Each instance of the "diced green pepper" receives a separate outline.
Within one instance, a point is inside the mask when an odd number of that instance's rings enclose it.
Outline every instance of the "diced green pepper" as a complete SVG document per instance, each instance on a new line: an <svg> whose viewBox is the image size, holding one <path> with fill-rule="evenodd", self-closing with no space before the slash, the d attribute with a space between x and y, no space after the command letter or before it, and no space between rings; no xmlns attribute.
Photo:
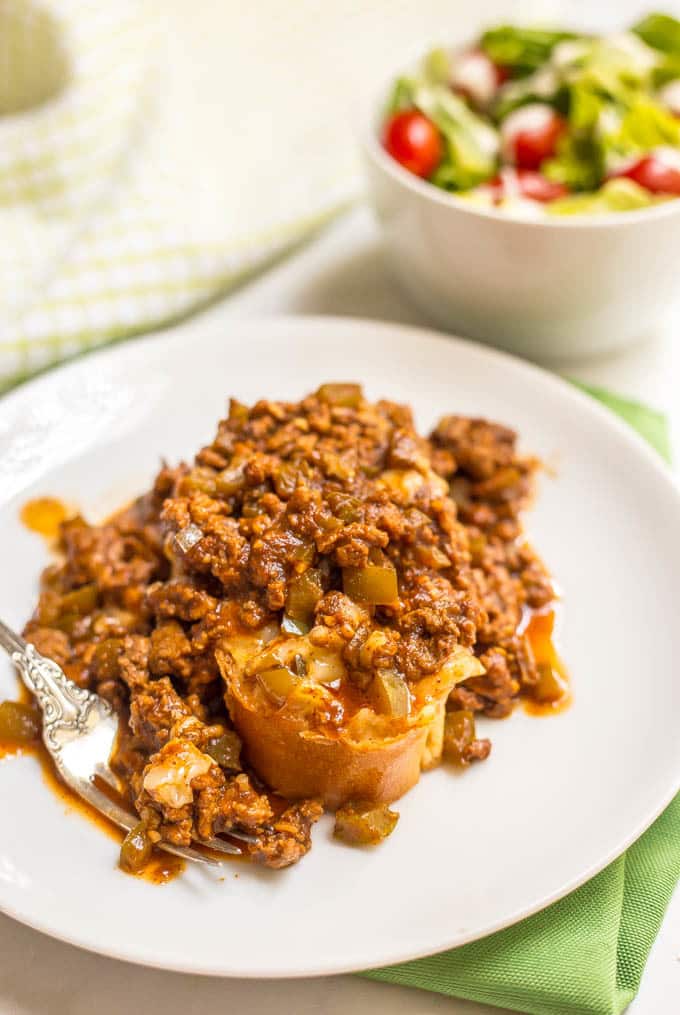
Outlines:
<svg viewBox="0 0 680 1015"><path fill-rule="evenodd" d="M464 766L468 764L466 752L476 738L474 712L467 710L447 712L445 719L443 753L445 758L457 765Z"/></svg>
<svg viewBox="0 0 680 1015"><path fill-rule="evenodd" d="M334 510L336 516L346 523L351 523L359 520L360 514L361 503L359 499L351 495L347 495L340 498L337 502Z"/></svg>
<svg viewBox="0 0 680 1015"><path fill-rule="evenodd" d="M281 628L285 633L292 634L296 636L302 636L308 633L310 625L304 621L295 620L284 612L281 623Z"/></svg>
<svg viewBox="0 0 680 1015"><path fill-rule="evenodd" d="M297 485L300 474L299 470L295 465L285 462L281 464L273 478L276 491L279 496L286 499L292 495Z"/></svg>
<svg viewBox="0 0 680 1015"><path fill-rule="evenodd" d="M266 693L279 705L283 704L289 694L298 682L300 678L290 670L280 665L257 672L256 676L258 681Z"/></svg>
<svg viewBox="0 0 680 1015"><path fill-rule="evenodd" d="M404 717L408 715L410 710L410 696L407 683L396 671L389 669L379 669L376 673L371 684L371 696L377 712L392 717Z"/></svg>
<svg viewBox="0 0 680 1015"><path fill-rule="evenodd" d="M212 496L216 491L216 474L214 470L208 467L196 466L185 476L180 480L180 488L182 493L200 492Z"/></svg>
<svg viewBox="0 0 680 1015"><path fill-rule="evenodd" d="M375 845L390 835L396 826L400 815L386 805L378 806L354 802L345 805L336 812L335 820L334 835L346 843L352 845Z"/></svg>
<svg viewBox="0 0 680 1015"><path fill-rule="evenodd" d="M396 572L393 567L385 566L369 565L365 567L348 567L343 569L343 587L345 594L356 602L363 602L375 605L387 605L392 603L398 598L398 585Z"/></svg>
<svg viewBox="0 0 680 1015"><path fill-rule="evenodd" d="M334 406L350 408L357 408L363 398L363 393L360 385L353 383L326 383L321 385L317 391L317 397L322 401Z"/></svg>
<svg viewBox="0 0 680 1015"><path fill-rule="evenodd" d="M39 738L41 729L40 719L36 708L28 704L12 701L2 701L0 705L0 740L18 744L31 743Z"/></svg>
<svg viewBox="0 0 680 1015"><path fill-rule="evenodd" d="M60 608L60 613L63 615L75 614L79 616L84 616L90 613L96 608L98 600L98 592L96 584L92 583L71 591L65 594L61 597Z"/></svg>
<svg viewBox="0 0 680 1015"><path fill-rule="evenodd" d="M141 872L150 860L152 851L152 844L145 826L141 821L129 831L122 843L120 853L119 865L125 872L135 874Z"/></svg>
<svg viewBox="0 0 680 1015"><path fill-rule="evenodd" d="M214 481L216 490L224 496L232 496L239 492L245 485L245 481L244 470L242 465L232 467L223 469L215 477Z"/></svg>
<svg viewBox="0 0 680 1015"><path fill-rule="evenodd" d="M322 575L318 569L309 569L303 573L293 578L289 584L286 602L286 613L288 617L295 621L310 623L313 618L316 605L323 594Z"/></svg>
<svg viewBox="0 0 680 1015"><path fill-rule="evenodd" d="M232 730L227 730L223 735L209 742L208 746L205 748L205 752L217 762L222 768L233 771L241 771L240 753L242 745L238 734Z"/></svg>

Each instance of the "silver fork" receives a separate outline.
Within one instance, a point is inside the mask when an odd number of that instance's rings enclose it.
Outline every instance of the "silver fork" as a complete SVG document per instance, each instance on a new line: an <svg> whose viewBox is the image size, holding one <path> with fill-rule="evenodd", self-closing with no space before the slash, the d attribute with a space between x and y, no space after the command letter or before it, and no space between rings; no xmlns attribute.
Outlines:
<svg viewBox="0 0 680 1015"><path fill-rule="evenodd" d="M6 650L42 711L43 724L42 731L43 740L61 778L72 790L119 827L129 831L139 822L137 817L113 801L93 782L96 775L117 791L120 787L109 763L118 733L118 718L108 703L101 697L80 687L68 678L54 661L44 656L0 620L0 645ZM218 867L220 861L189 847L181 847L165 842L158 842L159 848L188 860ZM204 843L214 851L238 856L242 852L237 846L220 839L213 838ZM244 833L233 832L233 837L253 842L252 837Z"/></svg>

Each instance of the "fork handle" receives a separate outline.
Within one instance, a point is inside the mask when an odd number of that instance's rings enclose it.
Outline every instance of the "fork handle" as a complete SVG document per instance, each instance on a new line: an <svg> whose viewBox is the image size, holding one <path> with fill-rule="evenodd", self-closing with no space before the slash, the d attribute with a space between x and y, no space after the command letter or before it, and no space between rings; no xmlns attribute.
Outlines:
<svg viewBox="0 0 680 1015"><path fill-rule="evenodd" d="M22 637L18 635L0 620L0 644L12 658L15 653L24 653L27 648L27 644Z"/></svg>
<svg viewBox="0 0 680 1015"><path fill-rule="evenodd" d="M35 697L43 715L43 738L47 746L53 753L59 751L63 745L81 734L91 722L104 715L109 715L111 710L107 702L73 682L54 661L41 654L0 620L0 645L7 651L18 670L24 683Z"/></svg>

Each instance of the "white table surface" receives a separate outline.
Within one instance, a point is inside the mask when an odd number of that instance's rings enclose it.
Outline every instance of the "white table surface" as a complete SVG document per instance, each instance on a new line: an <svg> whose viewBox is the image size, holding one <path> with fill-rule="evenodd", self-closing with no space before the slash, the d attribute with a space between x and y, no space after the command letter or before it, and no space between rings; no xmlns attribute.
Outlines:
<svg viewBox="0 0 680 1015"><path fill-rule="evenodd" d="M432 1015L443 1011L455 1015L494 1015L496 1009L405 988L376 983L349 976L292 981L221 980L151 970L95 956L53 940L0 915L0 1015L114 1015L138 1010L146 1015L186 1015L190 1012L205 1015L225 1011L255 1015L310 1015L314 1013L366 1015ZM209 312L225 324L225 338L234 327L233 317L286 313L352 315L421 324L427 323L406 301L388 274L377 230L367 210L358 207L302 250ZM676 449L680 447L680 340L670 333L616 358L598 362L571 364L568 371L572 376L616 390L664 409L671 419ZM639 994L628 1010L633 1015L665 1015L680 1010L680 888L675 894L650 957Z"/></svg>

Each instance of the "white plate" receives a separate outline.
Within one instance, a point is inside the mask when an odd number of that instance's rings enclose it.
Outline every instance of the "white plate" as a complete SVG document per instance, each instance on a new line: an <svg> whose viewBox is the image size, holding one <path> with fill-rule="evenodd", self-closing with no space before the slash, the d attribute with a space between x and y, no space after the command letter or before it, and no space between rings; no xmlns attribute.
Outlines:
<svg viewBox="0 0 680 1015"><path fill-rule="evenodd" d="M96 518L148 486L162 454L174 461L209 440L231 392L246 401L262 396L297 398L326 379L361 379L369 395L412 402L423 430L446 412L487 415L518 427L525 446L557 466L556 478L545 480L529 525L531 538L547 560L564 593L563 652L572 673L575 704L561 716L535 719L519 711L507 721L480 723L495 745L490 759L459 776L444 767L430 774L398 805L402 820L392 838L373 851L355 851L333 842L328 817L316 828L313 851L299 866L281 873L226 866L223 879L193 868L168 886L156 887L118 872L113 841L57 801L44 786L32 758L10 759L1 764L0 909L41 930L111 956L177 970L237 976L303 976L354 970L413 958L470 941L519 920L567 893L612 860L645 829L678 789L680 688L677 672L677 604L680 600L680 497L656 456L611 414L555 377L496 352L415 329L350 320L283 319L215 326L209 317L163 335L98 353L34 381L0 401L0 615L19 627L31 611L46 554L40 539L24 530L16 517L23 501L38 494L55 494ZM1 661L0 697L15 690L11 667Z"/></svg>

